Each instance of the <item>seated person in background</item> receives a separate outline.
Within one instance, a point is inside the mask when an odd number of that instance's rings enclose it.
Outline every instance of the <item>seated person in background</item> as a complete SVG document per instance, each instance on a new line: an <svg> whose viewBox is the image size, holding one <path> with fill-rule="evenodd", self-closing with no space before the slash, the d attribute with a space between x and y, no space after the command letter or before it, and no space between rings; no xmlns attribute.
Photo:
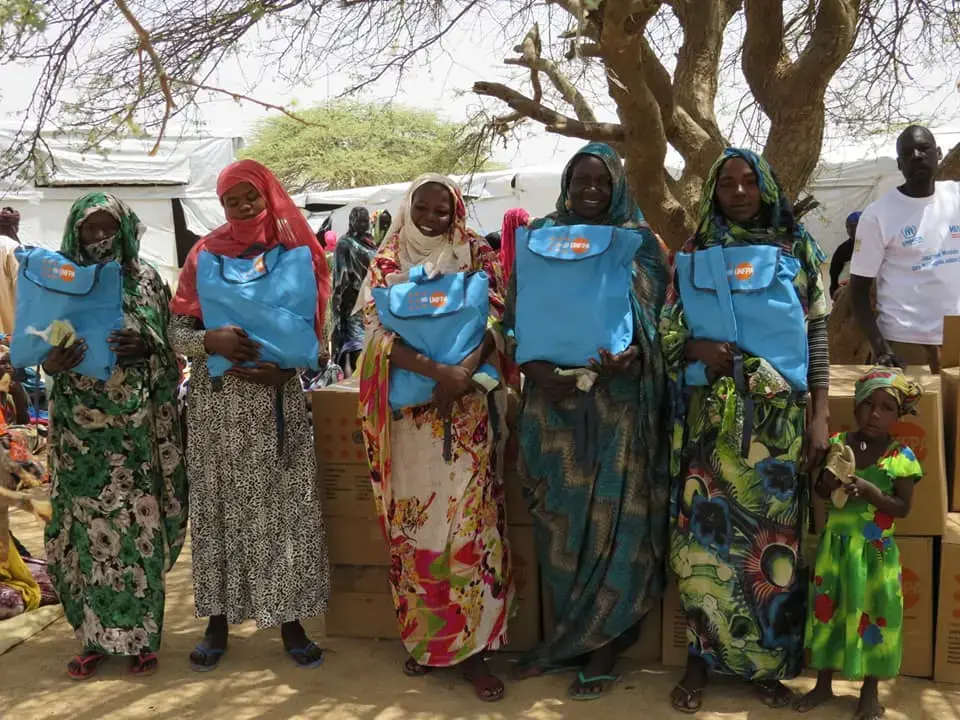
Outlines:
<svg viewBox="0 0 960 720"><path fill-rule="evenodd" d="M857 324L871 345L876 364L886 366L929 365L934 373L940 373L939 349L943 339L943 320L945 315L960 315L960 219L960 182L935 180L942 154L932 133L926 128L914 125L903 131L897 142L898 165L905 179L904 183L886 193L866 208L859 221L851 264L850 293ZM874 280L877 284L877 314L871 309L870 294Z"/></svg>

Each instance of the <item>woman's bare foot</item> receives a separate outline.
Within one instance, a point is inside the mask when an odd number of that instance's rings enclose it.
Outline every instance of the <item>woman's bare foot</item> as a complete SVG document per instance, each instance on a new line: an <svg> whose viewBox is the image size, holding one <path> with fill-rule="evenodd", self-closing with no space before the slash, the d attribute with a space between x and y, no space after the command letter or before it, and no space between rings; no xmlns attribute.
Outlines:
<svg viewBox="0 0 960 720"><path fill-rule="evenodd" d="M708 673L706 664L702 658L689 654L685 673L680 682L676 685L671 693L670 703L674 709L687 714L697 714L702 704L702 692L708 682Z"/></svg>
<svg viewBox="0 0 960 720"><path fill-rule="evenodd" d="M794 704L794 709L802 713L808 712L829 702L835 698L832 689L833 670L822 670L818 672L816 687L813 690L799 698Z"/></svg>
<svg viewBox="0 0 960 720"><path fill-rule="evenodd" d="M879 720L885 716L885 707L879 702L878 683L877 677L868 677L864 680L854 720Z"/></svg>

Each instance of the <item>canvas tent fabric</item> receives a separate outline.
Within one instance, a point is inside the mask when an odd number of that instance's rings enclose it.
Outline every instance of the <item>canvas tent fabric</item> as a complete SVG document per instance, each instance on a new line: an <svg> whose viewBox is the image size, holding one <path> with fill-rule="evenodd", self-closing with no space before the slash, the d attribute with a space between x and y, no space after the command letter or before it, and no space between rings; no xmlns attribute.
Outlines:
<svg viewBox="0 0 960 720"><path fill-rule="evenodd" d="M42 154L39 159L52 169L32 184L0 183L0 205L12 206L21 213L20 239L23 243L55 249L59 247L70 205L80 196L94 190L112 193L130 204L147 228L141 246L141 256L156 267L163 277L173 286L178 274L178 256L173 217L173 199L180 199L188 229L201 237L223 223L222 209L216 194L216 178L221 169L234 160L241 140L230 137L183 137L163 140L155 156L148 155L155 141L151 139L127 139L94 151L85 151L86 137L51 133L43 136L50 155ZM0 125L0 149L9 147L13 141L17 126Z"/></svg>

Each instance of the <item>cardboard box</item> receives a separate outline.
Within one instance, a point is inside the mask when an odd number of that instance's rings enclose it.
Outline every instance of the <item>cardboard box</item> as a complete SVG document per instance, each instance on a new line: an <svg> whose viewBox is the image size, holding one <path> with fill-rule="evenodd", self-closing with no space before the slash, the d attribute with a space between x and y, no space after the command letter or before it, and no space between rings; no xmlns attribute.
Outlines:
<svg viewBox="0 0 960 720"><path fill-rule="evenodd" d="M517 614L509 619L508 626L509 643L503 650L510 652L527 652L537 647L542 639L541 599L540 576L533 527L515 525L508 527L508 535L511 549L517 598L519 605Z"/></svg>
<svg viewBox="0 0 960 720"><path fill-rule="evenodd" d="M945 316L944 323L943 343L941 349L940 357L941 361L941 368L955 368L960 366L960 316Z"/></svg>
<svg viewBox="0 0 960 720"><path fill-rule="evenodd" d="M674 577L668 573L668 582L664 596L662 612L662 664L666 666L679 667L686 667L689 652L689 644L687 638L687 623L685 615L681 612L679 591Z"/></svg>
<svg viewBox="0 0 960 720"><path fill-rule="evenodd" d="M324 519L327 531L329 559L332 565L366 566L390 566L390 561L386 541L381 530L379 520L367 520L347 517L325 516Z"/></svg>
<svg viewBox="0 0 960 720"><path fill-rule="evenodd" d="M903 643L903 655L900 674L916 677L927 678L933 675L934 606L933 599L933 538L899 537L897 541L901 556L904 604Z"/></svg>
<svg viewBox="0 0 960 720"><path fill-rule="evenodd" d="M960 683L960 514L951 513L948 517L942 541L939 577L939 595L936 634L934 669L934 678L935 682Z"/></svg>
<svg viewBox="0 0 960 720"><path fill-rule="evenodd" d="M958 466L960 462L960 454L958 450L960 446L960 402L960 368L944 368L941 373L941 379L943 390L943 405L945 448L945 462L947 470L947 481L950 500L950 512L960 512L960 488Z"/></svg>
<svg viewBox="0 0 960 720"><path fill-rule="evenodd" d="M329 463L367 465L367 458L358 413L359 387L357 378L351 378L335 385L311 393L316 453L318 460Z"/></svg>
<svg viewBox="0 0 960 720"><path fill-rule="evenodd" d="M399 633L393 599L388 580L388 568L380 566L335 566L331 567L331 583L332 591L325 620L326 634L331 637L341 637L383 639L398 639Z"/></svg>
<svg viewBox="0 0 960 720"><path fill-rule="evenodd" d="M915 487L910 515L897 521L897 536L938 536L942 534L947 510L946 468L944 457L943 401L940 377L924 373L910 373L923 386L924 394L917 407L917 414L905 416L892 429L894 435L914 450L924 470L924 477ZM835 432L856 430L854 415L854 384L869 368L865 366L835 366L831 366L830 409L830 431ZM825 516L825 502L814 496L815 523L818 531L822 529Z"/></svg>

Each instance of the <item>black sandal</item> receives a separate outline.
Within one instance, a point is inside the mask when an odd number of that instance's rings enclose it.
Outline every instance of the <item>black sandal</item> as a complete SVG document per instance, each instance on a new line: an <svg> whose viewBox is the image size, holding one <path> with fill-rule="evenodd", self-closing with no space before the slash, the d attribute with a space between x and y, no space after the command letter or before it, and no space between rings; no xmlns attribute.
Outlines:
<svg viewBox="0 0 960 720"><path fill-rule="evenodd" d="M403 671L406 676L411 677L422 677L429 674L432 670L431 667L420 664L413 657L408 657L403 666Z"/></svg>
<svg viewBox="0 0 960 720"><path fill-rule="evenodd" d="M683 713L693 715L697 713L702 706L702 698L703 688L698 689L691 691L684 688L682 684L677 684L671 694L671 706L676 710Z"/></svg>

